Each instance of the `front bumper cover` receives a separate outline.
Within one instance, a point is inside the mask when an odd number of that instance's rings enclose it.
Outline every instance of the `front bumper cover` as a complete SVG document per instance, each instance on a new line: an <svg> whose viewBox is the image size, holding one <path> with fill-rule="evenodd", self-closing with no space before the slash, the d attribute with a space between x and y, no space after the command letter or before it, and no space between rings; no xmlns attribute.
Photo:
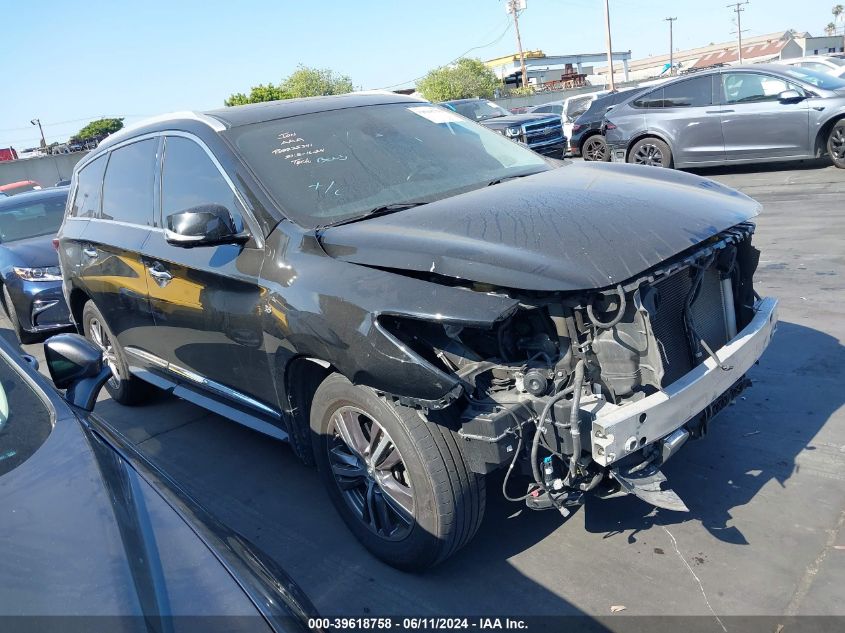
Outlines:
<svg viewBox="0 0 845 633"><path fill-rule="evenodd" d="M715 352L721 364L710 358L663 390L636 402L618 406L599 398L583 401L580 408L591 415L591 450L594 461L602 466L608 466L634 452L663 438L684 425L704 410L737 383L759 358L768 345L776 329L777 319L777 299L765 298L757 302L753 319L737 336Z"/></svg>

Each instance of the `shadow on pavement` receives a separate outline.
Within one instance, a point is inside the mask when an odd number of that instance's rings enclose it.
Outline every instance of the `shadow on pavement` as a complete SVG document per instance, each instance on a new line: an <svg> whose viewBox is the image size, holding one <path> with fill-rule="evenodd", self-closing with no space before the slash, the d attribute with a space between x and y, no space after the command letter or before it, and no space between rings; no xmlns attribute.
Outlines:
<svg viewBox="0 0 845 633"><path fill-rule="evenodd" d="M781 322L773 340L758 366L749 373L756 385L711 422L709 435L702 440L689 443L664 469L671 486L687 504L691 514L656 509L631 496L600 502L594 499L585 506L585 526L592 533L605 533L605 539L626 533L628 542L636 542L638 534L654 526L671 525L693 519L699 521L713 536L726 543L745 545L748 541L737 527L728 525L732 518L731 509L746 505L771 480L783 485L800 467L795 458L804 450L814 450L812 440L834 412L845 403L845 393L841 388L845 372L845 349L833 336L793 323Z"/></svg>
<svg viewBox="0 0 845 633"><path fill-rule="evenodd" d="M832 167L833 163L829 157L822 158L797 161L764 163L754 163L695 168L687 168L682 170L705 177L725 175L790 171L798 171L819 170Z"/></svg>

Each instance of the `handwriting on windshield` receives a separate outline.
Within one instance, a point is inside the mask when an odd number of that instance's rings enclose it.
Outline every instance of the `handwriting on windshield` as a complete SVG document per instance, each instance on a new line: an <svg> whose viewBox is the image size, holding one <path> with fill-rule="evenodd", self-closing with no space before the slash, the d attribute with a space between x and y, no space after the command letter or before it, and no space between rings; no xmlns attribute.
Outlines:
<svg viewBox="0 0 845 633"><path fill-rule="evenodd" d="M312 143L309 143L295 132L282 132L277 137L280 146L272 150L272 154L283 158L293 165L312 164L312 156L326 153L325 147L315 148Z"/></svg>
<svg viewBox="0 0 845 633"><path fill-rule="evenodd" d="M312 189L320 196L340 196L341 189L337 188L335 181L331 181L328 185L325 186L318 181L308 186L308 189Z"/></svg>
<svg viewBox="0 0 845 633"><path fill-rule="evenodd" d="M327 163L335 161L346 161L349 157L346 155L339 155L341 154L327 157L318 157L315 162L319 164L323 163Z"/></svg>

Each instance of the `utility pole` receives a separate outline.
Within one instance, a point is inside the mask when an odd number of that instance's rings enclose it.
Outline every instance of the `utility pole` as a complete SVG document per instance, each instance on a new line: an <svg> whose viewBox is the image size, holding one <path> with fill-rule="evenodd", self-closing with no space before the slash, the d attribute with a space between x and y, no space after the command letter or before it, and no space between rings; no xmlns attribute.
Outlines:
<svg viewBox="0 0 845 633"><path fill-rule="evenodd" d="M607 53L609 68L609 89L614 92L615 89L614 72L613 61L611 32L610 23L609 0L605 0L605 12Z"/></svg>
<svg viewBox="0 0 845 633"><path fill-rule="evenodd" d="M41 147L42 149L46 148L46 142L43 130L40 119L36 118L31 120L31 125L37 125L39 129L41 137Z"/></svg>
<svg viewBox="0 0 845 633"><path fill-rule="evenodd" d="M727 8L732 8L736 14L737 24L738 48L738 61L741 65L743 63L742 44L742 34L743 32L741 24L741 15L744 10L743 6L750 4L749 0L742 2L737 2L733 4L727 5Z"/></svg>
<svg viewBox="0 0 845 633"><path fill-rule="evenodd" d="M522 85L524 87L528 85L526 64L521 41L521 37L519 29L518 16L520 10L524 10L527 4L526 0L507 0L507 12L512 14L515 28L519 56L521 65Z"/></svg>
<svg viewBox="0 0 845 633"><path fill-rule="evenodd" d="M677 17L668 17L663 20L669 22L670 34L670 75L674 76L675 72L674 61L673 31L673 22L677 20Z"/></svg>

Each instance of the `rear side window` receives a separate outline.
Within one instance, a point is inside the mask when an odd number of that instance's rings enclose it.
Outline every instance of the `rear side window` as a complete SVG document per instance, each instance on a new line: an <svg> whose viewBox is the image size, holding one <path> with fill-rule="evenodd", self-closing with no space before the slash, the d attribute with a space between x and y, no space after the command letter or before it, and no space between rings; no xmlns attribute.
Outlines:
<svg viewBox="0 0 845 633"><path fill-rule="evenodd" d="M713 104L713 78L709 75L668 85L651 92L638 99L633 103L636 107L659 108L705 107Z"/></svg>
<svg viewBox="0 0 845 633"><path fill-rule="evenodd" d="M164 163L162 175L162 218L193 207L208 204L217 204L226 207L230 212L238 228L242 230L240 208L233 191L216 166L202 147L192 140L181 137L169 136L165 142Z"/></svg>
<svg viewBox="0 0 845 633"><path fill-rule="evenodd" d="M147 139L118 148L111 152L106 170L103 190L102 217L132 224L153 226L154 174L158 139Z"/></svg>
<svg viewBox="0 0 845 633"><path fill-rule="evenodd" d="M107 158L105 155L96 159L83 168L77 175L77 187L69 215L77 217L98 217L99 213L103 178Z"/></svg>

